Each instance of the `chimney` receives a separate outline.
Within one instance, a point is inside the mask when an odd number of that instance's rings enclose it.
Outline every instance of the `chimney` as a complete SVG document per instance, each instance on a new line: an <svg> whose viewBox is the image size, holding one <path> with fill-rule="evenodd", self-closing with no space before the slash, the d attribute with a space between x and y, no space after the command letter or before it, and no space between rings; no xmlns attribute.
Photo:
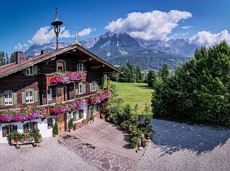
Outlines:
<svg viewBox="0 0 230 171"><path fill-rule="evenodd" d="M41 50L41 54L40 52L41 55L48 53L48 51L46 50Z"/></svg>
<svg viewBox="0 0 230 171"><path fill-rule="evenodd" d="M16 51L16 64L21 64L21 60L23 57L23 52L21 51Z"/></svg>

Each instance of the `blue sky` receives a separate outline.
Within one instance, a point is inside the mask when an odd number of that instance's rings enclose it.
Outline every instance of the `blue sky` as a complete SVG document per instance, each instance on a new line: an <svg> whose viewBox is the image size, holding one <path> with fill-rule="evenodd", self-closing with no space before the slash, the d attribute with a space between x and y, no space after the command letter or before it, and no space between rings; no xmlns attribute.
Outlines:
<svg viewBox="0 0 230 171"><path fill-rule="evenodd" d="M123 25L119 27L119 22L109 28L112 30L114 26L120 31L128 32L132 35L137 36L139 39L142 35L147 39L158 39L161 33L157 34L157 29L147 35L143 35L143 32L136 34L137 29L136 26L142 24L141 22L135 23L129 27L130 18L127 20L127 15L133 12L139 12L138 15L142 16L141 21L144 16L141 14L146 14L157 10L161 12L162 15L167 15L172 10L176 10L180 12L187 11L186 15L178 19L180 21L173 21L174 27L164 33L166 35L161 39L172 38L179 38L186 37L190 38L202 31L207 31L198 35L200 37L194 37L193 41L199 43L203 42L212 43L216 39L228 37L229 33L225 31L230 29L230 13L229 11L230 1L222 0L218 1L214 0L143 0L86 0L82 1L78 0L58 0L60 18L64 23L66 33L71 34L76 30L81 31L86 28L90 28L89 32L82 35L81 39L85 39L103 34L109 30L104 28L111 22L115 21L119 18L122 18ZM0 18L2 23L0 29L0 50L3 50L9 53L15 51L15 45L22 44L29 45L36 42L40 41L39 33L34 39L33 43L32 38L40 28L46 28L48 32L50 28L47 27L54 18L54 12L56 4L56 0L1 0ZM65 39L63 37L63 41L74 41L74 38L70 36ZM148 28L156 28L152 25L158 26L154 20ZM42 36L50 36L48 33ZM160 30L162 30L161 26L159 25ZM49 37L46 41L50 41ZM172 17L171 15L166 17Z"/></svg>

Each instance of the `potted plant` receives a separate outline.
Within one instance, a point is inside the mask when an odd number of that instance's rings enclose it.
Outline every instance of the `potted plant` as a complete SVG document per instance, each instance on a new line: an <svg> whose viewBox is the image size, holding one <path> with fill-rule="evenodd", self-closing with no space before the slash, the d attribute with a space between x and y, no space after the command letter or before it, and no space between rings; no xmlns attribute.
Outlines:
<svg viewBox="0 0 230 171"><path fill-rule="evenodd" d="M73 128L73 118L71 118L68 123L68 124L69 131L70 133Z"/></svg>
<svg viewBox="0 0 230 171"><path fill-rule="evenodd" d="M56 121L55 124L53 128L53 135L55 138L58 134L58 126Z"/></svg>
<svg viewBox="0 0 230 171"><path fill-rule="evenodd" d="M40 143L42 141L42 137L40 133L39 129L34 129L33 132L33 136L35 143Z"/></svg>
<svg viewBox="0 0 230 171"><path fill-rule="evenodd" d="M136 137L132 137L131 140L131 146L136 149L137 148L139 147L141 143L141 139L139 137L135 136Z"/></svg>

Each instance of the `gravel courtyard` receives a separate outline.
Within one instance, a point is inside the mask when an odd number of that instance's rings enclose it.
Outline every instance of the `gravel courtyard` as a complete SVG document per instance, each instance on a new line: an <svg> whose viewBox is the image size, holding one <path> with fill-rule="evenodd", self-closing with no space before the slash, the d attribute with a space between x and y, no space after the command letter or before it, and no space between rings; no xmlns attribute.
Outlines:
<svg viewBox="0 0 230 171"><path fill-rule="evenodd" d="M230 171L230 130L226 130L219 128L213 128L205 126L190 125L154 119L153 124L154 133L153 142L146 150L144 156L136 160L136 164L133 170L142 171ZM17 150L12 146L5 144L0 144L0 171L31 171L29 170L38 171L42 170L45 171L70 171L74 170L81 171L94 171L98 170L92 160L99 158L99 162L95 163L104 166L101 170L106 170L107 165L114 167L117 162L120 166L126 164L127 164L127 159L121 157L116 161L117 154L123 154L120 148L116 149L117 145L124 147L126 141L121 139L122 135L117 132L118 130L114 129L115 133L109 134L113 127L105 124L102 124L100 134L98 129L93 130L95 135L91 134L88 139L92 142L89 144L96 145L96 150L85 148L86 147L81 148L81 142L87 138L82 134L86 131L92 131L93 125L90 125L86 128L82 128L77 132L72 132L73 137L64 139L60 145L56 138L50 138L44 139L40 146L35 148L30 145L24 146L19 150ZM116 154L112 155L108 152L101 153L99 148L105 149ZM128 155L135 156L132 152L127 149ZM111 142L103 144L103 142L107 142L107 138L109 138ZM116 169L121 170L117 166ZM111 150L109 147L111 144ZM115 165L113 166L113 161Z"/></svg>
<svg viewBox="0 0 230 171"><path fill-rule="evenodd" d="M19 150L15 149L16 148L7 144L0 144L0 171L32 171L30 170L37 171L74 171L72 170L81 171L96 171L97 169L91 166L80 157L70 150L63 146L59 144L56 138L45 138L39 147L32 147L32 145L24 146Z"/></svg>
<svg viewBox="0 0 230 171"><path fill-rule="evenodd" d="M230 130L226 130L218 128L213 128L205 126L190 125L154 119L153 124L153 128L155 132L153 139L153 145L149 147L144 156L138 164L137 170L144 171L211 171L230 171Z"/></svg>

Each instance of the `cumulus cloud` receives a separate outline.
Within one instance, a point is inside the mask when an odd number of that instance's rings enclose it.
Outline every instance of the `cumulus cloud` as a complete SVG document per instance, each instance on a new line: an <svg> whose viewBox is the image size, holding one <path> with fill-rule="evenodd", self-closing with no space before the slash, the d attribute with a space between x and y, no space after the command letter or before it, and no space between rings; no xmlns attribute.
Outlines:
<svg viewBox="0 0 230 171"><path fill-rule="evenodd" d="M33 36L32 39L27 41L27 43L20 43L15 46L14 49L19 50L26 50L30 45L35 44L41 45L47 43L51 42L54 38L56 38L55 34L53 30L54 29L49 26L46 26L39 28ZM65 27L61 27L60 34L59 33L59 38L63 39L70 38L74 38L75 36L74 34L70 34L72 33L67 29ZM78 33L78 37L83 37L88 35L94 31L96 30L94 29L89 28L85 28Z"/></svg>
<svg viewBox="0 0 230 171"><path fill-rule="evenodd" d="M80 37L83 37L88 35L94 31L96 30L91 28L90 28L86 28L84 29L78 33L79 38Z"/></svg>
<svg viewBox="0 0 230 171"><path fill-rule="evenodd" d="M193 15L189 12L184 11L172 10L168 12L164 12L156 10L155 10L151 12L140 13L142 12L135 12L129 13L127 17L125 18L120 18L109 23L105 28L110 31L113 32L123 32L127 33L133 37L142 39L147 40L162 40L166 39L169 34L171 33L174 28L178 26L178 23L182 20L188 19L189 18Z"/></svg>
<svg viewBox="0 0 230 171"><path fill-rule="evenodd" d="M211 46L225 40L226 41L230 44L230 35L228 31L226 30L221 31L223 32L217 33L212 33L208 31L201 31L196 34L189 39L191 43L198 44L196 45L203 46Z"/></svg>
<svg viewBox="0 0 230 171"><path fill-rule="evenodd" d="M24 50L28 48L30 44L29 42L27 43L19 43L13 48L16 50Z"/></svg>

